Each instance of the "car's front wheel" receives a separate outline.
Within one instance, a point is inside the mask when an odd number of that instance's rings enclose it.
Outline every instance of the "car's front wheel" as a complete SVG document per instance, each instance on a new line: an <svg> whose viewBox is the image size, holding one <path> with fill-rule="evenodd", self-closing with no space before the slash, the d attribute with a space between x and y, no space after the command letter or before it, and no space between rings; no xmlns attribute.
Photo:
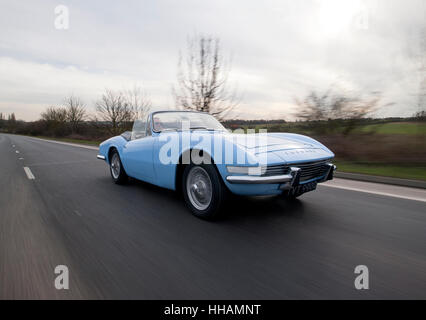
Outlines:
<svg viewBox="0 0 426 320"><path fill-rule="evenodd" d="M113 150L110 157L110 170L111 176L115 184L124 184L128 179L128 177L123 167L118 153L117 150Z"/></svg>
<svg viewBox="0 0 426 320"><path fill-rule="evenodd" d="M220 215L222 206L225 200L227 191L225 186L214 165L203 164L199 165L192 164L185 167L183 174L182 185L183 194L186 204L195 216L205 219L215 219Z"/></svg>

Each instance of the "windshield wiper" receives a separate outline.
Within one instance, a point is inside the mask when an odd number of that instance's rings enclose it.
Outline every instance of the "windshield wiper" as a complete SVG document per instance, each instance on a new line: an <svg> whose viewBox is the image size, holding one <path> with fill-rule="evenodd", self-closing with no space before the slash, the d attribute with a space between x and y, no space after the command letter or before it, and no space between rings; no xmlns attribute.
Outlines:
<svg viewBox="0 0 426 320"><path fill-rule="evenodd" d="M168 128L158 131L160 132L164 132L177 131L181 131L181 129L173 128Z"/></svg>
<svg viewBox="0 0 426 320"><path fill-rule="evenodd" d="M196 126L198 127L191 127L188 129L193 130L203 130L214 131L214 129L200 126Z"/></svg>

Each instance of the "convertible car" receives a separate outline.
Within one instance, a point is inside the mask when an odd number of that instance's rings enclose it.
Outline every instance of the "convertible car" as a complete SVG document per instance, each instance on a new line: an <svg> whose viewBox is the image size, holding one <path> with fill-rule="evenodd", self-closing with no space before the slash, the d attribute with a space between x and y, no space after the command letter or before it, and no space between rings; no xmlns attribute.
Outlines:
<svg viewBox="0 0 426 320"><path fill-rule="evenodd" d="M286 133L260 133L256 134L232 133L227 130L212 116L206 113L187 111L160 111L149 114L145 120L134 121L133 130L100 143L98 158L105 161L109 165L112 179L116 184L123 184L130 177L169 189L181 191L187 205L195 216L211 220L219 215L227 193L252 196L263 195L280 195L293 199L305 193L316 189L317 184L332 179L336 167L330 162L335 156L329 149L314 139L302 135Z"/></svg>

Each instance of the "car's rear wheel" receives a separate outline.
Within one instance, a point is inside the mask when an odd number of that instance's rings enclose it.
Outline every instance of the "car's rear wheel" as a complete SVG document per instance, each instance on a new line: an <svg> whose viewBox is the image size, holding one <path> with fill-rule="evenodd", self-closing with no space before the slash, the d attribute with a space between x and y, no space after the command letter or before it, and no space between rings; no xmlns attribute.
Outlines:
<svg viewBox="0 0 426 320"><path fill-rule="evenodd" d="M195 216L205 219L215 219L220 215L222 206L225 200L227 191L225 186L214 165L200 164L202 165L189 164L191 165L186 166L183 172L182 186L183 194L186 204Z"/></svg>
<svg viewBox="0 0 426 320"><path fill-rule="evenodd" d="M121 160L117 151L118 150L113 150L110 157L110 170L111 176L115 184L124 184L128 179L128 177L121 162Z"/></svg>

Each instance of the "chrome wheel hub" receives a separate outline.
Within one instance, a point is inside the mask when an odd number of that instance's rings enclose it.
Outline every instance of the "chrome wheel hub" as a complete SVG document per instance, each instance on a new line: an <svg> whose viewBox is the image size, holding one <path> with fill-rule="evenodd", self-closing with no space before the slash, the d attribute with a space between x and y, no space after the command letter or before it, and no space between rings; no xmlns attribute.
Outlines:
<svg viewBox="0 0 426 320"><path fill-rule="evenodd" d="M204 210L208 208L212 199L212 183L209 176L207 172L204 168L196 166L190 169L190 171L188 174L186 184L187 194L190 201L193 206L199 210Z"/></svg>
<svg viewBox="0 0 426 320"><path fill-rule="evenodd" d="M112 176L115 178L113 179L118 179L119 175L120 175L120 171L121 167L119 157L117 153L114 153L114 154L111 159L111 166L110 164Z"/></svg>

